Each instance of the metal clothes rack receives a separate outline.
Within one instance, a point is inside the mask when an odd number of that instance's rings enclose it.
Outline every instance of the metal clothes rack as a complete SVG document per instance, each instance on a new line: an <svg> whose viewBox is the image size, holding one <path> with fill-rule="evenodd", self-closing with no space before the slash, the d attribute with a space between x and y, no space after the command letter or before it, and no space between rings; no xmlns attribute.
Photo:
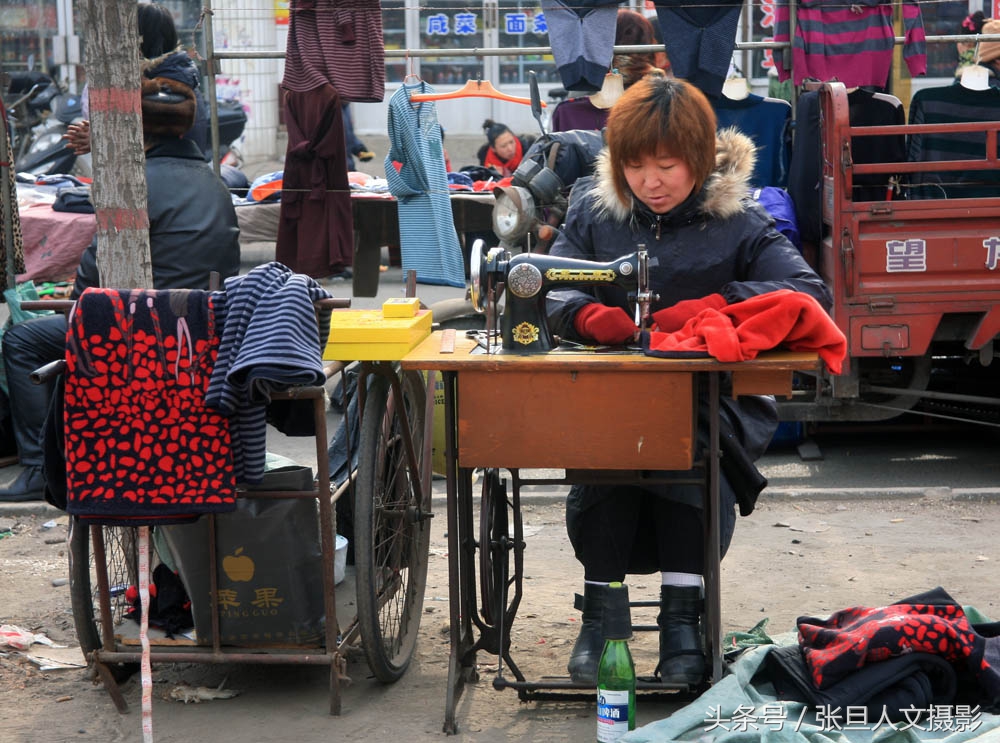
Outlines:
<svg viewBox="0 0 1000 743"><path fill-rule="evenodd" d="M285 51L234 51L216 52L214 44L213 12L211 0L205 0L204 5L206 59L208 66L208 99L210 111L210 121L214 167L219 171L218 156L219 143L215 74L219 73L218 64L221 60L285 59ZM387 59L399 59L433 57L529 56L551 54L551 46L509 48L491 47L464 49L385 49L384 54ZM1000 34L950 34L944 35L925 36L925 43L942 43L951 42L978 43L982 41L1000 41ZM758 41L754 42L736 42L733 51L748 51L760 49L769 49L780 51L791 49L791 42ZM650 45L614 45L613 53L652 53L664 51L663 44ZM794 39L796 23L796 2L790 2L790 35ZM904 45L905 37L895 37L895 46Z"/></svg>

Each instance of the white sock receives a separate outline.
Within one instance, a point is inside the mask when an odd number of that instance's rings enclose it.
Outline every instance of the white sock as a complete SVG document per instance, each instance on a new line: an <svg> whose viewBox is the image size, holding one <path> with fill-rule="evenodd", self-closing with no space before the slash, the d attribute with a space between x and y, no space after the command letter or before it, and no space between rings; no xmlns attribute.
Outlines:
<svg viewBox="0 0 1000 743"><path fill-rule="evenodd" d="M608 586L610 582L604 582L588 580L584 580L585 584L604 586Z"/></svg>
<svg viewBox="0 0 1000 743"><path fill-rule="evenodd" d="M679 572L661 571L661 585L665 585L687 587L699 587L703 596L704 588L703 576L697 574Z"/></svg>

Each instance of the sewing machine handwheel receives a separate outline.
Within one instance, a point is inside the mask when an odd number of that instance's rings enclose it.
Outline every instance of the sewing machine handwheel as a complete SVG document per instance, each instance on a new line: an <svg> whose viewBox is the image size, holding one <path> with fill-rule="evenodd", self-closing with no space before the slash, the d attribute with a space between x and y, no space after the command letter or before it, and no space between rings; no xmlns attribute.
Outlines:
<svg viewBox="0 0 1000 743"><path fill-rule="evenodd" d="M485 287L481 287L481 282L486 276L486 255L484 251L485 243L482 239L477 239L473 243L470 253L470 295L473 308L478 312L483 314L486 310Z"/></svg>
<svg viewBox="0 0 1000 743"><path fill-rule="evenodd" d="M486 469L483 473L483 482L481 498L479 546L480 550L480 588L482 599L481 614L487 625L496 626L503 616L506 608L503 604L502 585L506 577L510 575L509 564L510 550L507 546L509 538L509 520L505 481L501 479L497 469Z"/></svg>
<svg viewBox="0 0 1000 743"><path fill-rule="evenodd" d="M381 682L390 683L399 679L407 669L417 640L427 573L430 536L430 488L424 494L423 503L417 503L413 485L422 475L409 470L402 433L403 426L407 426L418 458L423 448L426 392L423 377L419 372L403 372L400 381L402 399L397 399L387 378L376 374L367 393L360 433L354 527L357 580L357 613L363 648L373 674Z"/></svg>

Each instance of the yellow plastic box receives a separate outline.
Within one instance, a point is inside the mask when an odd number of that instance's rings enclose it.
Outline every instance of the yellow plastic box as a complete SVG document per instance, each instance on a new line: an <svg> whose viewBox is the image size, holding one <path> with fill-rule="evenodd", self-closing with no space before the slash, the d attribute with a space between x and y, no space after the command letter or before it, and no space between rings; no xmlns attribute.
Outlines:
<svg viewBox="0 0 1000 743"><path fill-rule="evenodd" d="M385 317L382 310L338 310L331 313L330 332L323 359L342 361L365 360L370 361L399 360L431 333L432 315L431 310L420 310L412 317Z"/></svg>

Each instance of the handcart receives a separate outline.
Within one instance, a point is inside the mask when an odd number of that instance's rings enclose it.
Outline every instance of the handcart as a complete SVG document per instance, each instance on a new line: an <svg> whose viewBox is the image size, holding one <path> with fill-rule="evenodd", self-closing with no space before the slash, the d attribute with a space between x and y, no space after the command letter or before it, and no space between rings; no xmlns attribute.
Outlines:
<svg viewBox="0 0 1000 743"><path fill-rule="evenodd" d="M403 370L393 361L362 362L359 384L360 432L357 469L335 490L330 481L324 386L294 387L271 398L312 400L317 466L314 488L303 491L239 490L238 498L269 499L308 498L317 500L322 560L324 631L318 643L282 645L270 643L223 644L220 628L219 561L216 546L218 516L206 513L212 630L209 639L151 641L151 662L287 664L329 665L329 713L341 714L340 681L346 668L347 646L360 642L373 675L384 684L396 681L406 672L417 640L428 566L431 508L431 441L434 377ZM80 645L94 673L100 678L121 713L128 709L117 683L135 672L142 657L140 644L122 631L130 605L126 588L139 583L138 527L85 525L73 516L70 528L70 584L74 621ZM334 572L334 503L354 489L356 617L338 620ZM36 382L61 373L65 362L59 361L35 371ZM70 310L72 302L38 302L36 309ZM350 300L320 299L316 307L344 308ZM345 363L331 363L324 368L328 379L343 370Z"/></svg>

